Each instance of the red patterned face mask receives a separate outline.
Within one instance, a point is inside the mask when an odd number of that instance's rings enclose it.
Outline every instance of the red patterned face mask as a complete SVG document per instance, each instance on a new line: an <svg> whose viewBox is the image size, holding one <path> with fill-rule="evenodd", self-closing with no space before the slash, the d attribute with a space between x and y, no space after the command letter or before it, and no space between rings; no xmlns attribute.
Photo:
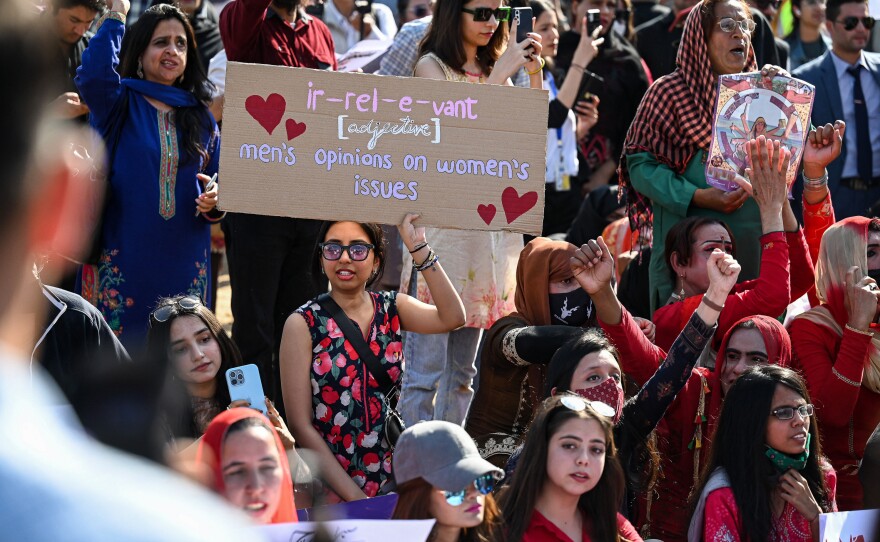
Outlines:
<svg viewBox="0 0 880 542"><path fill-rule="evenodd" d="M575 393L590 401L599 401L611 407L614 411L614 415L611 421L616 425L620 419L624 402L624 395L622 390L615 379L609 378L600 384L591 388L587 388L575 390Z"/></svg>

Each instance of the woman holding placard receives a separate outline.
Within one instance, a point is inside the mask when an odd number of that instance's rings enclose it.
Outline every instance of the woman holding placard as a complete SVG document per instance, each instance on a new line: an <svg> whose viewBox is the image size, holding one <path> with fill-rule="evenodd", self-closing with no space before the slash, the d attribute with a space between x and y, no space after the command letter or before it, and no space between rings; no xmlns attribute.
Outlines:
<svg viewBox="0 0 880 542"><path fill-rule="evenodd" d="M749 280L758 276L761 248L761 220L757 204L742 187L730 192L708 186L705 175L705 163L712 136L713 118L719 75L757 71L750 37L754 27L747 4L736 0L704 0L693 8L686 20L677 59L678 68L671 74L658 80L646 94L627 136L623 157L620 163L620 187L625 190L629 217L639 228L654 227L653 246L650 268L651 309L655 310L667 302L675 287L664 262L665 240L669 229L686 217L702 216L727 223L737 241L737 259L744 269L740 279ZM839 136L828 124L808 137L803 156L804 175L816 183L821 182L825 165L830 162L834 149L830 142ZM767 65L760 72L768 78L787 74L777 67Z"/></svg>
<svg viewBox="0 0 880 542"><path fill-rule="evenodd" d="M77 87L90 109L90 124L102 135L109 152L108 188L94 264L83 266L79 283L82 296L95 304L128 349L139 348L145 338L149 313L158 297L183 293L194 295L210 304L210 224L223 216L217 209L217 188L210 178L217 172L219 156L219 131L206 105L211 100L210 84L197 54L193 29L185 14L175 6L162 4L151 7L128 29L124 28L129 0L115 0L85 53L76 77Z"/></svg>
<svg viewBox="0 0 880 542"><path fill-rule="evenodd" d="M474 394L472 383L476 373L475 362L482 331L513 310L516 262L522 246L522 236L511 233L430 229L428 233L433 245L444 253L444 266L466 307L466 326L452 333L432 336L408 334L405 355L411 362L404 377L400 408L404 420L409 424L424 420L439 419L463 425ZM541 89L543 84L540 34L532 33L518 44L512 41L504 48L508 34L506 26L499 24L511 18L511 9L498 0L439 0L436 4L431 26L419 50L420 58L414 70L414 76L448 81L510 85L510 78L522 68L529 73L531 88ZM404 270L400 289L416 293L419 300L432 303L431 295L423 283L410 286L410 256L404 253ZM517 25L514 21L510 35L515 35Z"/></svg>
<svg viewBox="0 0 880 542"><path fill-rule="evenodd" d="M306 303L287 319L281 340L280 361L282 389L289 423L296 441L317 455L325 481L337 498L347 501L376 496L390 479L393 435L388 433L392 394L399 384L404 365L401 341L401 330L428 334L448 332L464 324L465 314L461 301L439 263L439 256L426 241L424 229L412 225L418 215L408 214L399 228L400 236L433 294L437 306L429 306L407 295L394 292L374 292L367 289L380 277L384 262L385 250L381 227L376 224L342 221L325 223L321 230L315 256L313 276L326 275L332 291Z"/></svg>

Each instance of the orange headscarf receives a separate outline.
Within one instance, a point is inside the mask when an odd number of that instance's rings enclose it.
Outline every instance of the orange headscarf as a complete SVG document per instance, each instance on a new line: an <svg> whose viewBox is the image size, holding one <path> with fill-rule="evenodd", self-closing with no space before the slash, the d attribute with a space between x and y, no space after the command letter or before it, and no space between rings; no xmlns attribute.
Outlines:
<svg viewBox="0 0 880 542"><path fill-rule="evenodd" d="M278 450L282 472L282 485L280 493L280 503L270 523L283 523L298 522L297 518L294 499L293 485L287 455L281 440L269 420L259 412L250 408L234 408L224 411L215 417L208 426L204 435L199 444L197 455L197 461L207 464L214 471L215 491L222 493L225 487L221 467L222 463L221 456L223 442L229 428L237 422L247 418L258 418L272 434Z"/></svg>
<svg viewBox="0 0 880 542"><path fill-rule="evenodd" d="M539 236L530 242L521 250L516 272L515 306L517 313L531 325L550 325L549 282L559 281L572 277L570 259L576 250L576 246L564 241L555 241Z"/></svg>

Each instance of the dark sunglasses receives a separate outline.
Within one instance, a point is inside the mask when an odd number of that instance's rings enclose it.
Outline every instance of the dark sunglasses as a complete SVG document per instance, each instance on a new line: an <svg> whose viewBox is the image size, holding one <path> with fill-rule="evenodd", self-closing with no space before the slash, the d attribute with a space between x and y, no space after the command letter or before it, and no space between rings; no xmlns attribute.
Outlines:
<svg viewBox="0 0 880 542"><path fill-rule="evenodd" d="M811 404L805 404L798 407L783 407L773 410L770 414L781 420L789 420L793 418L796 411L802 419L806 419L814 414L814 406Z"/></svg>
<svg viewBox="0 0 880 542"><path fill-rule="evenodd" d="M869 15L861 18L853 16L845 17L840 21L835 21L836 23L841 24L846 31L854 30L858 25L860 21L867 30L871 30L875 23L875 19Z"/></svg>
<svg viewBox="0 0 880 542"><path fill-rule="evenodd" d="M343 245L339 243L331 242L327 242L317 245L320 247L323 258L330 261L335 261L340 259L344 251L347 251L352 261L364 261L367 257L371 249L375 248L374 245L366 243L357 243L349 245Z"/></svg>
<svg viewBox="0 0 880 542"><path fill-rule="evenodd" d="M486 495L492 492L496 483L496 479L494 474L489 473L476 478L473 483L474 486L481 494ZM458 506L462 504L469 487L466 488L459 491L444 491L445 498L448 504L452 506Z"/></svg>
<svg viewBox="0 0 880 542"><path fill-rule="evenodd" d="M500 7L495 9L484 7L473 8L473 9L463 7L462 11L473 15L473 20L476 22L488 22L493 15L498 22L508 21L511 7Z"/></svg>
<svg viewBox="0 0 880 542"><path fill-rule="evenodd" d="M411 11L415 17L420 18L427 16L430 12L430 8L425 5L422 4L412 7Z"/></svg>
<svg viewBox="0 0 880 542"><path fill-rule="evenodd" d="M165 322L179 313L181 309L185 311L191 311L199 307L202 303L200 299L196 296L186 296L163 305L155 309L150 315L151 322L156 322L160 323Z"/></svg>

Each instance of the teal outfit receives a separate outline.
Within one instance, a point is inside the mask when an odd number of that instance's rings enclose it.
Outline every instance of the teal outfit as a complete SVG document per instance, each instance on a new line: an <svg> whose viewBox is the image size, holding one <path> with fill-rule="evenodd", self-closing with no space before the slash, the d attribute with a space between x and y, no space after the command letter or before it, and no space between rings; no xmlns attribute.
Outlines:
<svg viewBox="0 0 880 542"><path fill-rule="evenodd" d="M653 240L649 272L651 312L665 305L673 291L674 285L665 258L665 242L668 231L679 221L690 216L705 216L724 221L733 232L737 260L742 268L738 281L754 279L759 275L761 253L759 238L762 234L759 209L753 198L747 199L741 208L731 214L727 214L690 205L696 189L709 188L705 176L706 151L699 149L688 164L683 174L679 175L648 152L640 152L626 155L627 167L633 188L651 200L653 212Z"/></svg>

